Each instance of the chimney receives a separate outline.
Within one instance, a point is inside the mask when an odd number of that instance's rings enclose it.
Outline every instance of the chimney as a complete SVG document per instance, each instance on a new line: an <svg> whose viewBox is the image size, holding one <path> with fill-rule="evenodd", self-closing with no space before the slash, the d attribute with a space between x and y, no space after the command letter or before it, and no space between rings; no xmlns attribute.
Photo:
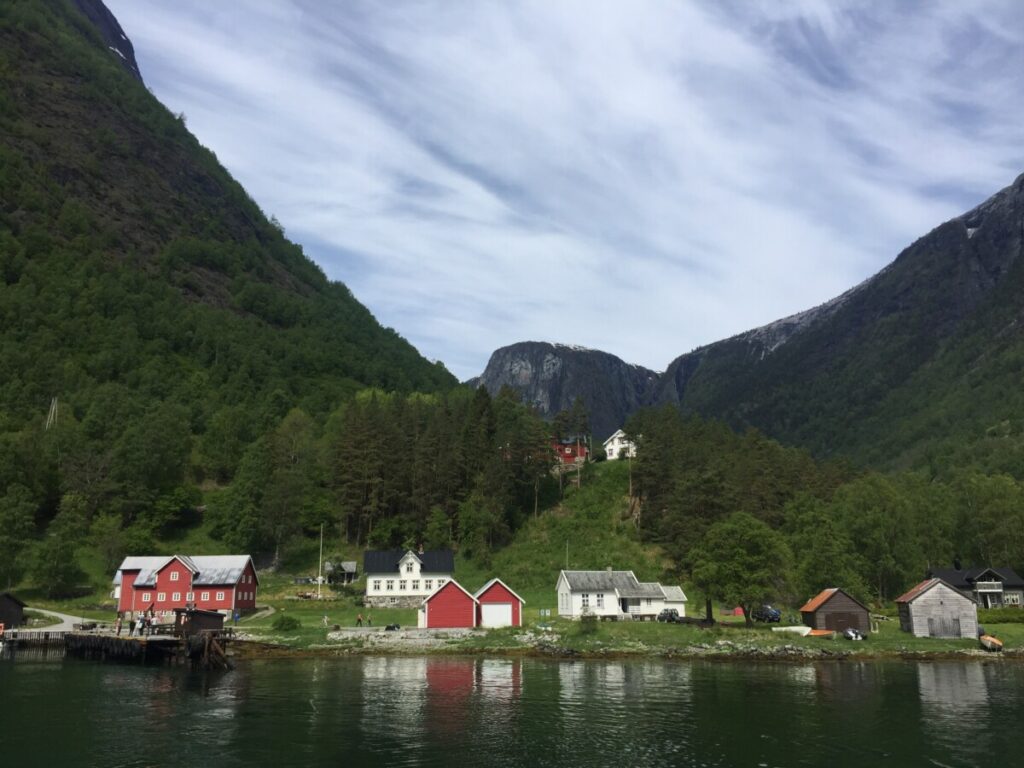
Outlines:
<svg viewBox="0 0 1024 768"><path fill-rule="evenodd" d="M418 550L418 554L423 554L424 552L424 548L422 542L420 542L419 545Z"/></svg>

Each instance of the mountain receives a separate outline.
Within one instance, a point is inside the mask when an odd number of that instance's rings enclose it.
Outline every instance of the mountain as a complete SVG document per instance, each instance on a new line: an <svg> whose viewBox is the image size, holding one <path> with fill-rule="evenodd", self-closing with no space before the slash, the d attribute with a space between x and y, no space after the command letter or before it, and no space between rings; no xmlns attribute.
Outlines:
<svg viewBox="0 0 1024 768"><path fill-rule="evenodd" d="M643 404L676 403L685 411L722 419L738 428L753 426L782 441L810 448L817 455L842 455L880 466L919 466L981 461L988 467L1024 476L1024 455L1016 437L1024 427L1019 415L1024 404L1019 383L1024 360L1021 320L1024 309L1024 261L1021 257L1024 226L1024 180L1023 176L976 208L941 225L908 247L881 272L826 304L679 356L653 384ZM609 402L619 403L631 396L612 378L601 383L587 382L587 393L604 392ZM528 400L537 398L541 379L514 383ZM563 387L558 393L563 402L583 393ZM590 406L599 410L609 407L597 398Z"/></svg>
<svg viewBox="0 0 1024 768"><path fill-rule="evenodd" d="M394 330L382 327L342 283L329 281L186 128L185 118L164 108L142 83L130 41L99 0L30 0L0 5L0 360L0 491L15 482L51 510L60 494L74 490L104 499L130 481L153 497L192 476L201 481L211 441L231 455L218 472L230 476L242 450L296 406L318 419L367 386L403 392L439 392L458 384L441 364L427 361ZM63 443L47 458L39 434L53 398Z"/></svg>
<svg viewBox="0 0 1024 768"><path fill-rule="evenodd" d="M580 397L587 407L590 425L596 439L602 440L622 426L626 417L651 399L659 374L639 366L630 364L608 353L578 347L540 342L521 342L494 351L482 375L469 381L469 385L476 387L483 385L493 396L503 387L510 387L521 393L524 402L532 404L543 417L550 418L559 412L571 408L576 397Z"/></svg>

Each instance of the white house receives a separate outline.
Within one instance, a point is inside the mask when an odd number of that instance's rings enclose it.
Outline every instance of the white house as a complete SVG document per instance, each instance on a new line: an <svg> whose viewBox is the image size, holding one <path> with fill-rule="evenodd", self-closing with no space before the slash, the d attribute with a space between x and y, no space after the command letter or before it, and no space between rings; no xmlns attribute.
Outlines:
<svg viewBox="0 0 1024 768"><path fill-rule="evenodd" d="M615 460L625 457L636 458L636 446L632 441L628 440L622 429L619 429L603 442L607 460Z"/></svg>
<svg viewBox="0 0 1024 768"><path fill-rule="evenodd" d="M666 588L656 582L640 582L632 571L616 571L608 569L602 571L561 571L556 586L558 597L558 615L574 619L586 613L600 617L649 619L654 618L666 607L678 607L680 601L685 604L686 597L678 587L672 588L671 605L667 604ZM680 616L685 614L684 604Z"/></svg>
<svg viewBox="0 0 1024 768"><path fill-rule="evenodd" d="M370 606L418 608L426 597L451 580L454 567L454 556L451 550L419 551L397 549L393 550L369 550L364 553L364 571L366 578L366 604Z"/></svg>
<svg viewBox="0 0 1024 768"><path fill-rule="evenodd" d="M680 617L686 616L686 608L687 598L681 587L677 586L661 586L665 596L664 607L667 609L676 609Z"/></svg>

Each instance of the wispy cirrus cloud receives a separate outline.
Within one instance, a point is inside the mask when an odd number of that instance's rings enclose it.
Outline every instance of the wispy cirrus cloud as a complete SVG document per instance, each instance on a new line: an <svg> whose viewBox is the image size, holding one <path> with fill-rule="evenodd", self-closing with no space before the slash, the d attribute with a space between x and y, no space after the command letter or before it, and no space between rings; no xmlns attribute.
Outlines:
<svg viewBox="0 0 1024 768"><path fill-rule="evenodd" d="M479 372L493 348L524 339L563 341L601 348L658 369L684 351L825 301L878 270L916 237L994 192L1024 170L1024 23L1014 0L973 3L671 3L561 2L230 3L107 0L134 43L145 80L172 110L186 112L191 129L332 277L344 281L377 316L464 378Z"/></svg>

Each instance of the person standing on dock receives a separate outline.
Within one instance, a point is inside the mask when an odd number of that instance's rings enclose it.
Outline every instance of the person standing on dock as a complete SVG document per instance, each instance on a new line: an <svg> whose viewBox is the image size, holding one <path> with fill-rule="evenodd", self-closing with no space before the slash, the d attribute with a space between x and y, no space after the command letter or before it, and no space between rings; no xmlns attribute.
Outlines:
<svg viewBox="0 0 1024 768"><path fill-rule="evenodd" d="M136 619L132 617L129 621L129 637L133 637L135 633L136 625Z"/></svg>
<svg viewBox="0 0 1024 768"><path fill-rule="evenodd" d="M363 618L361 613L360 613L358 614L357 615L356 622L356 626L358 627L362 627L363 622Z"/></svg>
<svg viewBox="0 0 1024 768"><path fill-rule="evenodd" d="M372 615L368 613L367 616L367 625L368 627L372 627Z"/></svg>
<svg viewBox="0 0 1024 768"><path fill-rule="evenodd" d="M118 613L115 625L116 636L119 637L121 633L123 620L122 614Z"/></svg>

